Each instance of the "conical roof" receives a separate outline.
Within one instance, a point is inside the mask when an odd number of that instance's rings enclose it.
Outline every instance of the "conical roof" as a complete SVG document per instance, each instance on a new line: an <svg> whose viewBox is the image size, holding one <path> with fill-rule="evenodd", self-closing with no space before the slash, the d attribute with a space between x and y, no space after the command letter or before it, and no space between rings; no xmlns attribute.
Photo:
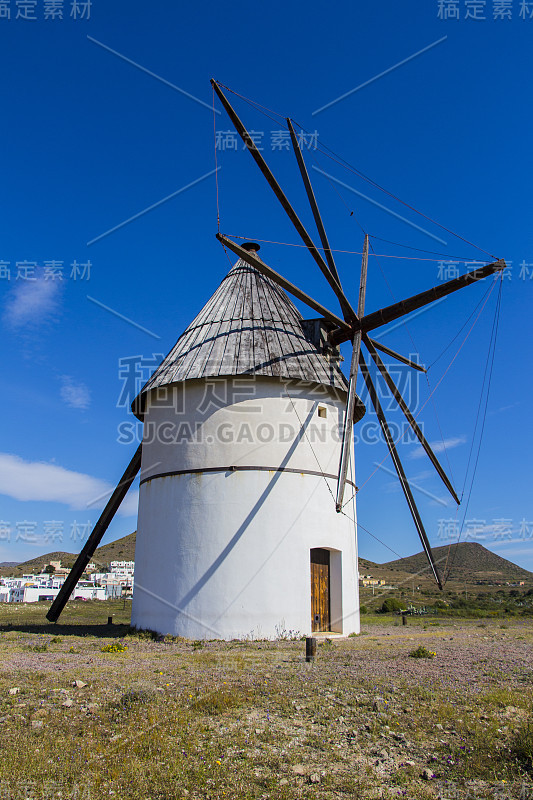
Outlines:
<svg viewBox="0 0 533 800"><path fill-rule="evenodd" d="M173 348L143 388L131 407L138 416L142 416L142 396L152 389L188 380L240 375L257 375L290 379L330 386L346 393L348 385L336 358L328 358L312 340L308 327L299 312L283 290L271 280L240 259L231 269L211 298L181 336Z"/></svg>

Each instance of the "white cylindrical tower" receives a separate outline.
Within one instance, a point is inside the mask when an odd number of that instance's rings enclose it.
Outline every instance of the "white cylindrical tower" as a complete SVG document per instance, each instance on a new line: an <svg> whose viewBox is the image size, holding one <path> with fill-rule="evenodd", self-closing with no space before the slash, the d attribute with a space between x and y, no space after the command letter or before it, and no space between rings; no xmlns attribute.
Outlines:
<svg viewBox="0 0 533 800"><path fill-rule="evenodd" d="M323 326L318 321L304 321L283 290L242 261L238 261L134 402L134 410L144 424L132 626L195 639L261 638L323 630L347 634L359 631L359 612L355 499L345 505L345 514L336 514L334 501L346 399L347 383L338 366L338 354L327 347ZM365 408L358 402L356 420L362 417Z"/></svg>

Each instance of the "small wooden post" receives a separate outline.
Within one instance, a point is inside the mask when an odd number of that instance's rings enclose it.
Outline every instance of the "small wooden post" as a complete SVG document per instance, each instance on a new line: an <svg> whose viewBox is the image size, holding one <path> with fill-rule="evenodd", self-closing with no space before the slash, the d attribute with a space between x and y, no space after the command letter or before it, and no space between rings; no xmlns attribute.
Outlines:
<svg viewBox="0 0 533 800"><path fill-rule="evenodd" d="M402 613L402 625L407 625L407 617L405 613Z"/></svg>
<svg viewBox="0 0 533 800"><path fill-rule="evenodd" d="M111 615L112 616L108 616L108 620L107 623L108 625L112 625L113 623L113 616Z"/></svg>
<svg viewBox="0 0 533 800"><path fill-rule="evenodd" d="M313 637L306 637L306 662L312 662L316 655L317 643L317 639Z"/></svg>

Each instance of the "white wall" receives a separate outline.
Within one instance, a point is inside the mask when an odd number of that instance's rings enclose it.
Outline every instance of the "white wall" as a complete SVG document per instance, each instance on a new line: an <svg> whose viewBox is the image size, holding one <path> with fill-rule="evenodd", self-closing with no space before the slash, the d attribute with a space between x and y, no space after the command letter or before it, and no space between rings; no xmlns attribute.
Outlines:
<svg viewBox="0 0 533 800"><path fill-rule="evenodd" d="M300 384L294 386L273 378L213 379L207 382L198 380L185 382L185 402L175 387L168 402L165 393L159 401L155 390L150 393L144 420L142 479L164 471L236 465L277 466L284 462L284 466L337 473L340 449L338 430L342 428L346 396L324 387L310 387ZM306 424L306 435L301 437L296 450L292 447L296 435L300 433L301 423ZM317 415L318 405L325 407L328 416L324 419ZM195 441L186 440L190 431L198 433Z"/></svg>
<svg viewBox="0 0 533 800"><path fill-rule="evenodd" d="M24 589L23 598L21 598L22 602L30 603L39 601L39 597L43 596L55 598L60 590L46 587L25 587Z"/></svg>
<svg viewBox="0 0 533 800"><path fill-rule="evenodd" d="M29 603L38 602L40 596L55 598L59 592L59 587L41 585L23 586L14 585L11 587L0 587L0 602L22 602ZM103 600L107 599L108 595L106 588L90 587L81 587L77 586L73 592L72 599L80 597L84 599ZM121 591L119 587L117 596L120 596Z"/></svg>
<svg viewBox="0 0 533 800"><path fill-rule="evenodd" d="M255 381L256 396L222 408L206 407L203 381L186 382L186 411L180 415L172 408L155 407L148 401L143 448L142 479L171 471L236 466L289 467L299 472L259 471L221 471L154 477L141 485L135 559L136 571L131 624L174 635L202 638L274 637L284 629L309 634L311 626L310 550L316 547L331 548L331 613L334 629L346 634L359 631L358 590L354 522L334 510L335 480L307 474L303 470L337 474L340 446L337 427L342 424L345 399L308 387L289 387L292 403L284 392L281 381L262 379ZM198 427L200 441L161 442L153 434L162 428L165 437L185 426ZM318 405L327 407L327 419L317 416ZM353 502L344 510L355 519ZM346 499L353 493L348 485Z"/></svg>

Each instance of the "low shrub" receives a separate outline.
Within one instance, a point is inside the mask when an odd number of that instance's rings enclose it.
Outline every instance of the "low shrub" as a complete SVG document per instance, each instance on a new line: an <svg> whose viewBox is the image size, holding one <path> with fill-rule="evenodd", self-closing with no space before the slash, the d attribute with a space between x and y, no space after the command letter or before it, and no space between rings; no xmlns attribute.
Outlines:
<svg viewBox="0 0 533 800"><path fill-rule="evenodd" d="M124 693L118 702L118 708L125 710L129 710L137 706L150 704L158 699L157 694L155 691L143 689L131 689Z"/></svg>
<svg viewBox="0 0 533 800"><path fill-rule="evenodd" d="M430 659L436 657L436 652L428 650L428 649L421 645L414 650L410 651L409 656L413 658L426 658Z"/></svg>
<svg viewBox="0 0 533 800"><path fill-rule="evenodd" d="M128 631L128 636L137 638L142 641L147 640L155 641L160 638L160 634L154 630L148 629L141 629L134 627L130 627Z"/></svg>
<svg viewBox="0 0 533 800"><path fill-rule="evenodd" d="M128 650L128 646L120 642L115 642L115 643L103 646L101 649L101 652L106 653L123 653Z"/></svg>
<svg viewBox="0 0 533 800"><path fill-rule="evenodd" d="M383 603L380 612L383 613L392 613L403 610L405 606L403 603L395 598L387 598Z"/></svg>
<svg viewBox="0 0 533 800"><path fill-rule="evenodd" d="M197 697L191 702L191 708L201 713L212 715L220 715L231 709L242 705L243 699L238 692L229 689L225 690L217 689L205 695Z"/></svg>

